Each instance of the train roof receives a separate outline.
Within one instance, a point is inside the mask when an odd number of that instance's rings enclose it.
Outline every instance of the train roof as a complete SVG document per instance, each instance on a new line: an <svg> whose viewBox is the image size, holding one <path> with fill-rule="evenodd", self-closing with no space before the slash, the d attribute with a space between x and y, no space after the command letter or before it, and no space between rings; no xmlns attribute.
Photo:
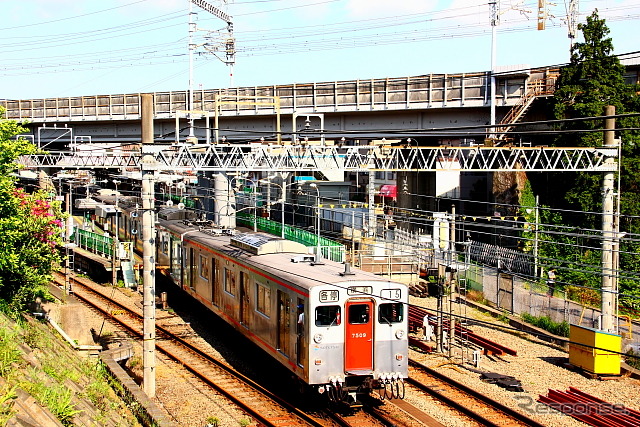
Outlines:
<svg viewBox="0 0 640 427"><path fill-rule="evenodd" d="M243 249L255 255L261 255L279 253L304 253L308 252L307 247L300 243L285 239L280 238L266 233L241 233L231 237L230 243L235 246Z"/></svg>
<svg viewBox="0 0 640 427"><path fill-rule="evenodd" d="M323 259L321 263L313 262L316 258L309 254L307 247L302 244L263 233L246 233L236 236L223 235L216 231L195 227L182 221L162 221L162 224L185 241L189 241L215 250L230 258L234 258L281 280L287 281L307 290L317 286L347 284L351 282L381 282L399 284L377 275L354 268L345 274L346 270L345 264ZM239 245L233 244L232 241L245 243ZM252 249L251 244L262 249Z"/></svg>
<svg viewBox="0 0 640 427"><path fill-rule="evenodd" d="M196 220L197 216L195 212L190 210L185 209L181 209L177 207L163 207L158 210L158 218L168 220Z"/></svg>

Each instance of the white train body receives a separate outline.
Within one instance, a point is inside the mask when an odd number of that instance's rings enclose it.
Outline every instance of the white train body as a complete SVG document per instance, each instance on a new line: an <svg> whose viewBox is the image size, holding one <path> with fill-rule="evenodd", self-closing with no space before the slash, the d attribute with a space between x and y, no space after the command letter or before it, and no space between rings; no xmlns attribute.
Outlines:
<svg viewBox="0 0 640 427"><path fill-rule="evenodd" d="M345 265L327 260L317 265L304 245L261 233L231 236L178 219L169 219L177 213L170 210L160 213L156 225L157 266L164 269L173 282L228 323L277 360L303 382L333 400L356 404L358 395L369 394L373 389L397 390L408 373L408 290L406 285L355 269L345 273ZM127 238L127 230L137 230L140 224L126 224L139 219L124 213L120 224L121 238Z"/></svg>

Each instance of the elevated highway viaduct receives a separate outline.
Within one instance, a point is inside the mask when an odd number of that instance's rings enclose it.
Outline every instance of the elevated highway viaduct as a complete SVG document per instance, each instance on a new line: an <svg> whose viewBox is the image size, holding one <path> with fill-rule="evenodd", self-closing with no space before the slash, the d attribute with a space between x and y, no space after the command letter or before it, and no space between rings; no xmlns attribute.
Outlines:
<svg viewBox="0 0 640 427"><path fill-rule="evenodd" d="M327 139L357 139L363 143L384 137L393 138L395 131L429 145L458 138L460 134L444 130L466 126L478 126L464 131L471 139L484 138L490 118L490 73L482 72L465 74L435 74L407 77L203 90L193 91L193 109L203 113L193 115L195 134L199 142L214 141L244 142L276 138L279 124L283 139L291 141L293 129L304 132L311 138L317 138L323 129ZM43 147L62 148L60 144L93 142L98 143L123 143L139 141L141 116L140 93L1 101L7 110L7 119L28 120L32 138ZM496 116L498 122L530 95L533 87L542 85L545 90L538 97L551 94L558 69L541 68L506 72L498 74L496 88ZM185 112L188 108L189 91L154 92L154 132L156 141L175 142L178 127L181 142L190 134ZM418 130L443 129L428 139ZM538 119L535 105L527 112L527 120ZM524 116L515 118L521 121Z"/></svg>
<svg viewBox="0 0 640 427"><path fill-rule="evenodd" d="M194 115L194 133L199 142L245 142L273 141L280 136L284 142L306 137L317 140L322 134L329 140L348 139L347 145L369 145L373 140L411 138L420 146L455 146L465 142L482 142L489 132L486 127L490 119L490 72L462 74L435 74L406 77L202 90L195 91L193 109L203 112ZM7 108L7 118L27 121L30 135L39 146L47 150L64 150L75 144L76 149L86 143L111 143L118 146L139 142L141 133L141 93L0 101ZM546 67L498 73L496 81L496 118L499 125L498 136L508 136L510 126L520 121L532 122L546 117L543 103L533 101L553 95L558 68ZM184 142L190 131L185 112L188 108L189 93L185 91L154 92L154 142ZM398 182L409 195L438 195L436 174L417 174L416 169L400 166L386 169L398 171ZM398 206L438 211L437 198L426 204L420 198L398 196ZM541 170L562 169L576 169L576 165L559 162ZM638 63L628 68L628 79L638 82ZM481 170L467 171L483 175L492 168L482 163ZM462 191L456 190L459 197L469 196ZM526 151L521 157L538 155ZM513 138L514 143L528 142ZM487 194L493 193L486 184ZM446 164L458 164L456 160Z"/></svg>

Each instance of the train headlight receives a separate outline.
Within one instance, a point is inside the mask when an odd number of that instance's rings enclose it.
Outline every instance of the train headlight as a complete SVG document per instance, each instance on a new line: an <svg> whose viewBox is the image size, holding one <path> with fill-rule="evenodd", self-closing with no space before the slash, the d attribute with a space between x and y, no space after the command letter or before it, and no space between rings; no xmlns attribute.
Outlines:
<svg viewBox="0 0 640 427"><path fill-rule="evenodd" d="M395 332L396 339L402 339L405 335L405 331L401 329L400 329Z"/></svg>
<svg viewBox="0 0 640 427"><path fill-rule="evenodd" d="M316 333L313 338L314 342L318 344L322 342L323 338L323 335L319 333Z"/></svg>

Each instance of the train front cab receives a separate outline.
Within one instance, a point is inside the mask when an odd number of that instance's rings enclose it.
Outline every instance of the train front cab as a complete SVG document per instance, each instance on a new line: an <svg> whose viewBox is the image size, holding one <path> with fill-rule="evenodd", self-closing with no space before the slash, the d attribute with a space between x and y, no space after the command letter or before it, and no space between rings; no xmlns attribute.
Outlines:
<svg viewBox="0 0 640 427"><path fill-rule="evenodd" d="M368 296L352 296L337 304L328 302L315 305L315 320L311 325L312 347L310 351L310 384L315 384L318 392L325 393L329 401L347 404L353 408L360 406L360 398L376 390L383 398L404 397L404 379L408 374L408 351L406 310L405 306L406 288L399 287L376 292ZM320 301L337 297L337 290L319 292ZM379 298L381 293L392 295L395 299Z"/></svg>

